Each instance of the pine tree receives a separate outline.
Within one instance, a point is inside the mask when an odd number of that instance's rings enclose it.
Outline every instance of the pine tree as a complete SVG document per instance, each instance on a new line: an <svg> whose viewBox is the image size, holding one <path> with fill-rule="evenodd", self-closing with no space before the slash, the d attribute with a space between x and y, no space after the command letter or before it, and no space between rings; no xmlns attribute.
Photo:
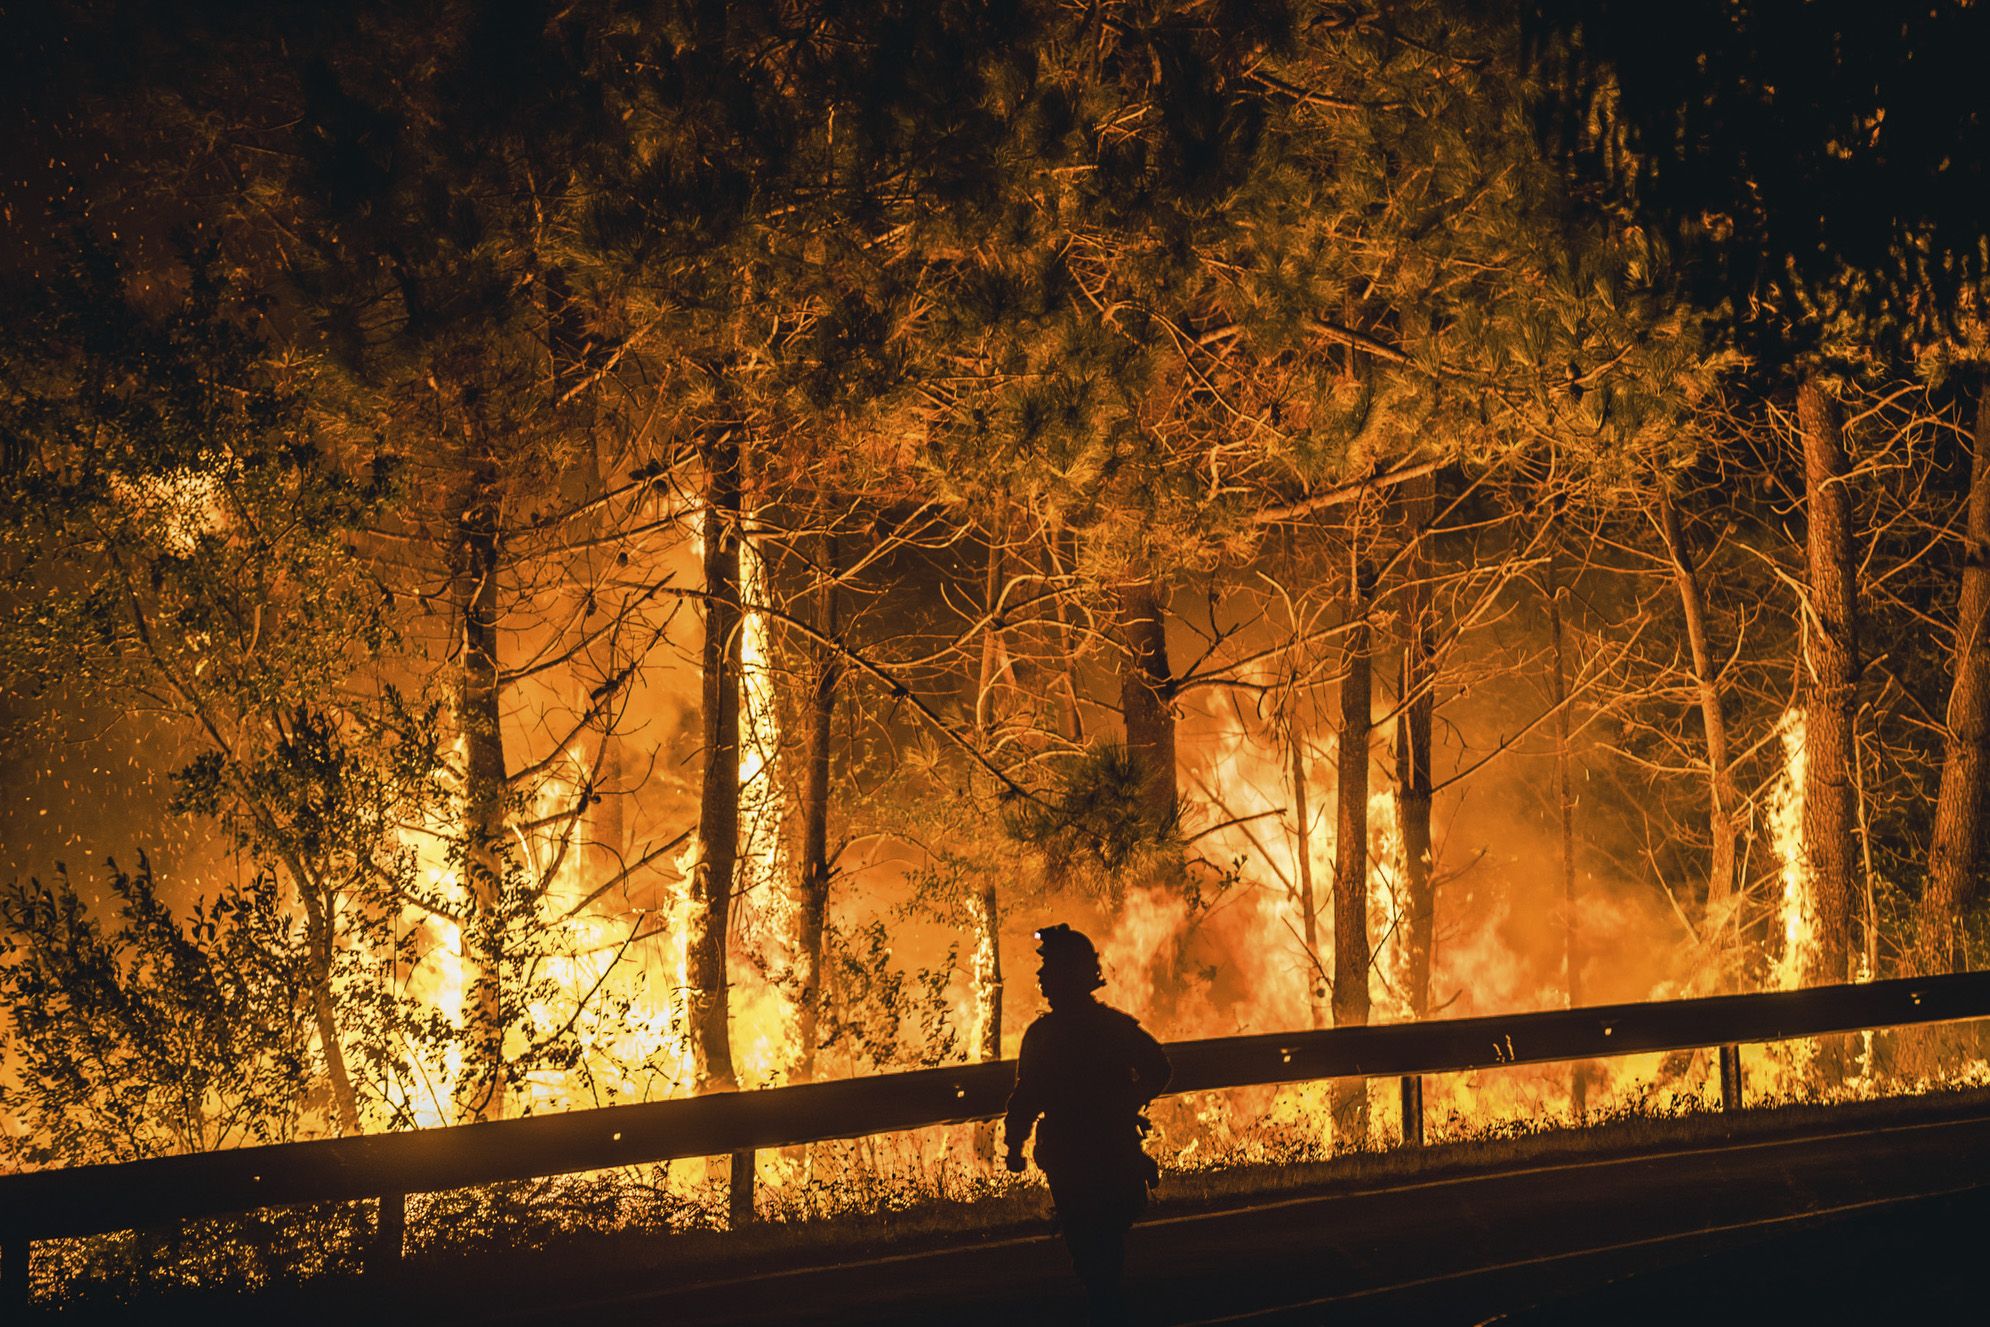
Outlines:
<svg viewBox="0 0 1990 1327"><path fill-rule="evenodd" d="M1960 52L1982 47L1985 16L1968 5L1936 5L1909 15L1874 9L1819 16L1764 7L1696 4L1677 9L1662 26L1611 0L1537 4L1534 22L1552 133L1571 161L1604 185L1607 202L1649 219L1675 242L1683 290L1732 319L1739 342L1795 396L1805 443L1810 545L1806 613L1813 629L1807 663L1806 855L1825 913L1817 981L1843 980L1851 971L1852 900L1857 896L1853 731L1862 674L1851 468L1837 395L1860 375L1896 373L1926 351L1951 343L1979 301L1985 275L1982 219L1976 203L1990 159L1980 118L1953 100L1969 82ZM1953 839L1944 842L1938 910L1957 898ZM1964 760L1981 746L1971 738L1951 748Z"/></svg>

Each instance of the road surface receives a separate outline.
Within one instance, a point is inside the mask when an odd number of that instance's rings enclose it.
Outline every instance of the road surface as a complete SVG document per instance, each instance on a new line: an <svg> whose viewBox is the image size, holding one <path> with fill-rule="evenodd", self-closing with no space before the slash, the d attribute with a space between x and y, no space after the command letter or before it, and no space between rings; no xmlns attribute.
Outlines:
<svg viewBox="0 0 1990 1327"><path fill-rule="evenodd" d="M1567 1160L1488 1173L1391 1182L1340 1194L1238 1202L1212 1211L1158 1213L1135 1230L1128 1276L1139 1322L1185 1327L1220 1324L1509 1323L1516 1327L1582 1322L1905 1321L1945 1318L1985 1298L1975 1286L1978 1249L1990 1210L1990 1114L1814 1130L1799 1136L1678 1148L1654 1155ZM784 1267L637 1294L564 1297L558 1306L476 1315L480 1324L612 1320L688 1327L761 1324L1052 1324L1083 1321L1061 1247L1049 1236L1011 1237L830 1265Z"/></svg>

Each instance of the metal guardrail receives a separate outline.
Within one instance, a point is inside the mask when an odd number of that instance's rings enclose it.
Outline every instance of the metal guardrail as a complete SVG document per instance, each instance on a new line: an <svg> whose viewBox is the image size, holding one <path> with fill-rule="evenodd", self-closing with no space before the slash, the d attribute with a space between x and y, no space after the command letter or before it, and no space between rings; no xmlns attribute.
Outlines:
<svg viewBox="0 0 1990 1327"><path fill-rule="evenodd" d="M27 1302L30 1241L135 1229L274 1206L377 1199L376 1245L368 1265L399 1259L406 1195L699 1156L732 1155L735 1219L751 1219L752 1155L757 1150L993 1118L1001 1113L1015 1073L1007 1060L425 1130L253 1147L0 1176L0 1304ZM1793 991L1179 1042L1166 1047L1175 1070L1169 1093L1338 1078L1400 1077L1406 1144L1423 1142L1422 1076L1494 1067L1719 1047L1724 1108L1741 1105L1739 1045L1990 1016L1990 971Z"/></svg>

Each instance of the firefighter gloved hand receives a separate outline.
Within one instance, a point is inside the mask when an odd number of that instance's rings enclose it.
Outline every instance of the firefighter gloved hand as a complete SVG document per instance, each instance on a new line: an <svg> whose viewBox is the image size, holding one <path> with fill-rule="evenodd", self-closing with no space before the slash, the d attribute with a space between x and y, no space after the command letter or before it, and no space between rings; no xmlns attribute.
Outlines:
<svg viewBox="0 0 1990 1327"><path fill-rule="evenodd" d="M1010 1149L1006 1157L1006 1168L1010 1173L1019 1174L1024 1172L1026 1168L1026 1163L1021 1150Z"/></svg>

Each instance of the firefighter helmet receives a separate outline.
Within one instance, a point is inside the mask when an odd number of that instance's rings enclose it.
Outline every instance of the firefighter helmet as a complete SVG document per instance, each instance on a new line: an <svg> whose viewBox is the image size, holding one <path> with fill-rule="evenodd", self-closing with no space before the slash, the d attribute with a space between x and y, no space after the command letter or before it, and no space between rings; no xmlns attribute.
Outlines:
<svg viewBox="0 0 1990 1327"><path fill-rule="evenodd" d="M1089 937L1065 924L1057 923L1035 931L1043 977L1047 983L1068 981L1086 991L1096 990L1105 984L1097 951Z"/></svg>

